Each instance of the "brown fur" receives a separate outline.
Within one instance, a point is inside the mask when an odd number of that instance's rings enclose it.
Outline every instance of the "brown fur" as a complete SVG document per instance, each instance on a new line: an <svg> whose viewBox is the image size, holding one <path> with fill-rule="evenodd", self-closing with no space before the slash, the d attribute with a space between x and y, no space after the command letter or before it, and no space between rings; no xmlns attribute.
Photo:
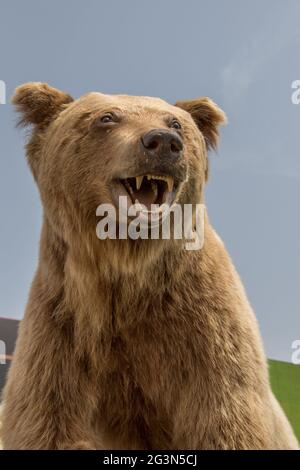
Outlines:
<svg viewBox="0 0 300 470"><path fill-rule="evenodd" d="M204 248L199 251L186 251L180 240L98 240L95 233L96 221L95 210L100 202L111 202L110 187L112 178L120 172L135 167L136 143L142 133L155 127L167 127L165 118L171 114L181 121L185 150L181 170L188 169L188 179L180 195L180 203L202 201L207 171L207 149L217 145L218 125L225 121L224 113L210 100L202 98L172 106L159 99L143 97L113 96L91 93L73 102L68 95L42 84L31 83L18 88L13 100L21 114L22 124L33 124L32 136L27 146L27 157L40 191L44 212L39 261L24 319L21 324L14 359L5 389L2 436L5 449L267 449L297 449L298 444L287 420L271 392L265 358L256 321L238 276L222 243L206 219ZM115 109L122 115L122 122L106 133L98 124L101 113Z"/></svg>

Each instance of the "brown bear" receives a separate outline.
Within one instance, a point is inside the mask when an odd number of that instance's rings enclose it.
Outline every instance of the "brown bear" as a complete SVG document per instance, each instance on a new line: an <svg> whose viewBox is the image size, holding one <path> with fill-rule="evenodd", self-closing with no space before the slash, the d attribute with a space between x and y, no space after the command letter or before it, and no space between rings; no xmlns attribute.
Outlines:
<svg viewBox="0 0 300 470"><path fill-rule="evenodd" d="M209 98L202 98L170 104L157 98L89 93L75 101L67 94L40 83L30 83L17 88L13 101L21 115L21 124L32 126L32 134L26 148L28 161L39 190L44 210L39 262L4 393L2 436L4 449L297 449L298 443L284 414L273 395L269 383L266 359L256 321L239 278L221 241L205 216L203 248L198 250L187 250L183 239L99 239L96 234L97 217L96 210L99 204L108 203L117 208L120 194L126 197L130 204L137 200L144 203L191 204L204 203L204 188L208 175L208 150L217 146L219 124L225 123L225 115Z"/></svg>

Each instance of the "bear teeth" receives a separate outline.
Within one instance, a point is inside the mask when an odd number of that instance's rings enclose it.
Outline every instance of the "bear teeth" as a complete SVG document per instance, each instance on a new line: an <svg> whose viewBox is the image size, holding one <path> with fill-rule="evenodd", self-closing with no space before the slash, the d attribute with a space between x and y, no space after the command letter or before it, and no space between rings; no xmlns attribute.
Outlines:
<svg viewBox="0 0 300 470"><path fill-rule="evenodd" d="M155 180L161 180L166 182L168 187L168 191L171 192L172 192L174 185L174 181L173 177L169 176L160 176L148 174L146 176L148 180L154 179ZM141 178L140 185L142 184L143 176L142 177L138 177L136 178Z"/></svg>
<svg viewBox="0 0 300 470"><path fill-rule="evenodd" d="M137 176L136 179L136 186L137 190L139 190L142 184L144 176Z"/></svg>
<svg viewBox="0 0 300 470"><path fill-rule="evenodd" d="M128 182L129 181L125 180L125 186L128 191L129 191L130 195L133 195L133 190L131 186Z"/></svg>
<svg viewBox="0 0 300 470"><path fill-rule="evenodd" d="M167 178L168 191L171 192L173 191L174 183L174 179L170 176L168 177Z"/></svg>

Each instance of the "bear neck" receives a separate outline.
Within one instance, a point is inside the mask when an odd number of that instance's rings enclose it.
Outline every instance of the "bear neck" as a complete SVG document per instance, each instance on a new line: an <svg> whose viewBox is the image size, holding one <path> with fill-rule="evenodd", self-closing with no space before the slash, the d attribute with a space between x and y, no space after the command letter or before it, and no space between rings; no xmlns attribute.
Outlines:
<svg viewBox="0 0 300 470"><path fill-rule="evenodd" d="M86 331L89 324L88 330L98 334L105 332L113 334L135 323L140 322L147 309L147 305L163 305L164 300L174 288L174 283L179 283L184 273L185 259L187 255L178 242L155 240L154 245L151 240L140 241L144 245L137 248L132 241L125 240L101 241L96 238L94 233L79 240L75 238L67 242L61 237L57 233L45 217L43 224L40 247L39 269L37 274L43 294L47 296L50 305L55 305L55 314L60 321L75 321L79 330ZM81 328L84 323L85 327Z"/></svg>

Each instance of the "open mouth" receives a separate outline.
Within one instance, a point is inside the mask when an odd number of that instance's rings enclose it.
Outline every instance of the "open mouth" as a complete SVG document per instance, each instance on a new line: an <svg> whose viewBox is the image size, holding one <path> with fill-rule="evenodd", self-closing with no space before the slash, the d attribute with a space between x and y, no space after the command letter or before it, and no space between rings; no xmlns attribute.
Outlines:
<svg viewBox="0 0 300 470"><path fill-rule="evenodd" d="M146 207L148 211L151 211L151 206L153 205L160 206L164 204L171 206L174 202L178 187L177 189L173 176L168 176L147 174L134 177L130 177L119 180L130 197L133 204L140 204Z"/></svg>

